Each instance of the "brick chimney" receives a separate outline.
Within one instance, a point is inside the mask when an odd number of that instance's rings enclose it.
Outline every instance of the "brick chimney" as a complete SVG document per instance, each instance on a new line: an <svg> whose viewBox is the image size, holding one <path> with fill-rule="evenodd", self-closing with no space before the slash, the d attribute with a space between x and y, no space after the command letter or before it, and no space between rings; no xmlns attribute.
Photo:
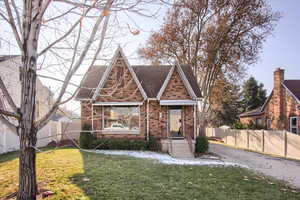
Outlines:
<svg viewBox="0 0 300 200"><path fill-rule="evenodd" d="M278 68L274 71L274 88L273 92L274 98L274 123L275 129L280 130L284 129L284 122L283 118L284 106L284 93L282 83L284 80L284 69Z"/></svg>

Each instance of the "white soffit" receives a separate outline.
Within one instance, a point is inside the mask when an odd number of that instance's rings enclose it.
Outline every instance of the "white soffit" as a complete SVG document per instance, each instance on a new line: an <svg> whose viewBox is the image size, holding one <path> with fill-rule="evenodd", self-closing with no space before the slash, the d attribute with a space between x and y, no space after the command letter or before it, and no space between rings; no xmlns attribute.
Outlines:
<svg viewBox="0 0 300 200"><path fill-rule="evenodd" d="M96 105L103 106L134 106L143 105L143 102L96 102L92 105L98 106Z"/></svg>
<svg viewBox="0 0 300 200"><path fill-rule="evenodd" d="M175 106L186 105L197 105L197 101L191 100L160 100L160 105L171 105L169 106L173 105Z"/></svg>

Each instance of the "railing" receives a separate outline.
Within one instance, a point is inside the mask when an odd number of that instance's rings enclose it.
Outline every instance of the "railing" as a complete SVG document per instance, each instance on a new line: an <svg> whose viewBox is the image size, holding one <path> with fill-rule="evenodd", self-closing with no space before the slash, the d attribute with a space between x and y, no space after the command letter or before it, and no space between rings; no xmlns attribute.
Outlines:
<svg viewBox="0 0 300 200"><path fill-rule="evenodd" d="M189 147L191 153L194 154L193 145L191 133L188 131L187 132L186 136Z"/></svg>

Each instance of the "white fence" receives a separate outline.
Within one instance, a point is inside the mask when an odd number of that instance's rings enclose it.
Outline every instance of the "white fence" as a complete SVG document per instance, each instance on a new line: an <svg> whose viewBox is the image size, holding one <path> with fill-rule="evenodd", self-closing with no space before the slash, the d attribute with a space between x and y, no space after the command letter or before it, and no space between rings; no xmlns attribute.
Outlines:
<svg viewBox="0 0 300 200"><path fill-rule="evenodd" d="M81 128L80 120L75 120L72 122L68 123L64 123L55 121L51 121L44 127L38 132L37 139L37 147L44 147L52 141L56 141L74 139L78 141ZM10 129L7 128L4 124L0 124L0 154L8 152L15 151L19 149L19 138L16 134L12 133Z"/></svg>
<svg viewBox="0 0 300 200"><path fill-rule="evenodd" d="M278 156L291 158L296 159L300 159L300 135L298 135L285 131L258 130L235 130L231 129L211 128L206 128L206 137L213 137L220 138L226 144L240 148L251 150L258 152L270 154Z"/></svg>

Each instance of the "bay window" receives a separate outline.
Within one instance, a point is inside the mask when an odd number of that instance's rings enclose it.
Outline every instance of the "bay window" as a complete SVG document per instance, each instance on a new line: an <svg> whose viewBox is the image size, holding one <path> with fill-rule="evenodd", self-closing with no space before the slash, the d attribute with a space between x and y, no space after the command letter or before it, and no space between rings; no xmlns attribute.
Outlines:
<svg viewBox="0 0 300 200"><path fill-rule="evenodd" d="M125 132L137 132L140 130L140 126L139 119L140 111L139 106L105 106L103 110L103 121L104 127L103 125L104 130L109 131L116 132L120 131L120 132L124 131Z"/></svg>

